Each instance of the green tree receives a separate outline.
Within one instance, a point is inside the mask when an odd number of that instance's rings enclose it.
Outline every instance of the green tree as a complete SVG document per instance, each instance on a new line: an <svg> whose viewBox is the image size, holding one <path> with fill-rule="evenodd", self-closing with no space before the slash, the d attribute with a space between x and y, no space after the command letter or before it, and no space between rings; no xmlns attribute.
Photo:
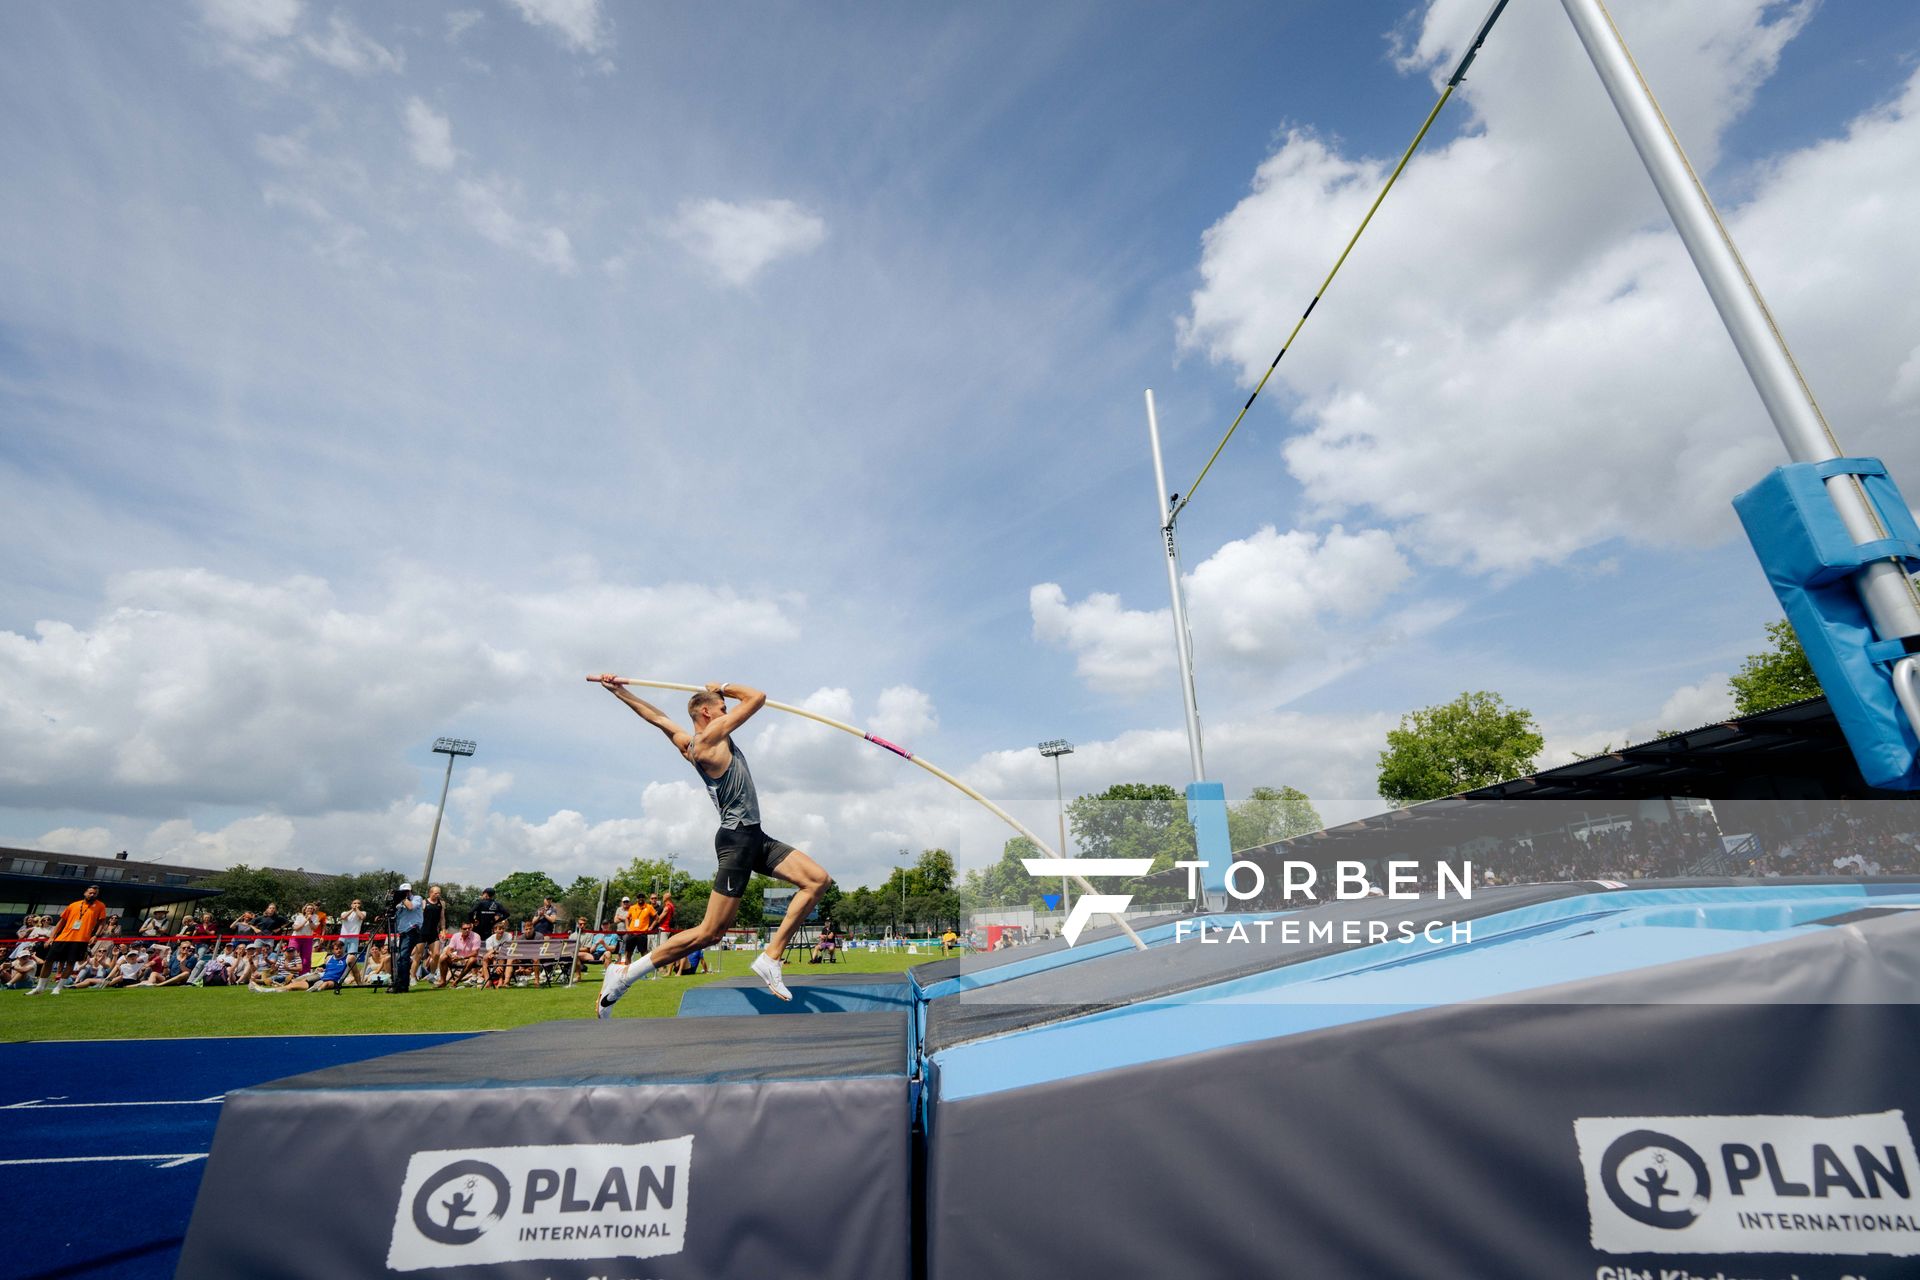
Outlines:
<svg viewBox="0 0 1920 1280"><path fill-rule="evenodd" d="M944 893L953 889L957 876L953 855L942 849L923 850L914 868L915 881L922 892L931 893Z"/></svg>
<svg viewBox="0 0 1920 1280"><path fill-rule="evenodd" d="M1100 858L1150 858L1154 872L1170 868L1176 859L1192 858L1196 848L1194 832L1186 813L1184 798L1173 787L1163 784L1115 784L1099 794L1079 796L1068 805L1069 825L1081 856Z"/></svg>
<svg viewBox="0 0 1920 1280"><path fill-rule="evenodd" d="M1481 691L1464 693L1451 702L1410 712L1387 735L1387 748L1379 757L1378 791L1382 797L1400 807L1512 779L1530 771L1544 742L1528 709L1507 706L1498 694Z"/></svg>
<svg viewBox="0 0 1920 1280"><path fill-rule="evenodd" d="M1823 691L1790 624L1782 618L1766 627L1772 647L1764 652L1748 656L1739 672L1729 678L1737 713L1747 715L1820 695Z"/></svg>
<svg viewBox="0 0 1920 1280"><path fill-rule="evenodd" d="M505 906L516 923L525 919L541 906L543 898L551 897L557 900L563 895L563 888L543 871L515 871L495 882L495 896Z"/></svg>
<svg viewBox="0 0 1920 1280"><path fill-rule="evenodd" d="M1308 795L1288 785L1280 788L1256 787L1247 799L1228 809L1230 845L1235 850L1248 849L1320 830L1325 826Z"/></svg>
<svg viewBox="0 0 1920 1280"><path fill-rule="evenodd" d="M1024 836L1015 836L1006 841L1001 858L986 868L978 868L968 871L960 886L960 892L968 908L995 909L1039 904L1039 896L1048 890L1047 885L1030 876L1022 860L1044 856L1038 846Z"/></svg>

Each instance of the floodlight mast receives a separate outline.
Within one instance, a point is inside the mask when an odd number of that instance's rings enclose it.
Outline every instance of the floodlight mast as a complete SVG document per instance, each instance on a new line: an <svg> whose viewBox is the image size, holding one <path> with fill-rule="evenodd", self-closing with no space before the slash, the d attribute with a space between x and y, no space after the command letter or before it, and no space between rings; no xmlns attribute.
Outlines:
<svg viewBox="0 0 1920 1280"><path fill-rule="evenodd" d="M433 752L448 756L442 791L431 835L425 864L420 880L423 891L430 884L433 863L450 783L451 773L455 756L473 756L478 745L472 740L442 737L437 739L432 748Z"/></svg>
<svg viewBox="0 0 1920 1280"><path fill-rule="evenodd" d="M1791 459L1797 463L1824 462L1844 454L1722 221L1601 0L1561 1L1673 222ZM1899 560L1883 559L1869 563L1852 579L1879 638L1889 640L1920 635L1920 599ZM1849 536L1858 544L1888 538L1857 475L1836 475L1825 480L1826 489ZM1914 730L1920 733L1920 664L1910 655L1894 665L1891 684Z"/></svg>
<svg viewBox="0 0 1920 1280"><path fill-rule="evenodd" d="M1040 754L1053 760L1056 773L1056 794L1059 819L1059 850L1062 857L1068 856L1067 849L1063 791L1061 777L1060 756L1074 752L1073 744L1065 740L1051 740L1037 744ZM1063 914L1069 910L1071 905L1069 897L1067 877L1063 873L1061 901Z"/></svg>

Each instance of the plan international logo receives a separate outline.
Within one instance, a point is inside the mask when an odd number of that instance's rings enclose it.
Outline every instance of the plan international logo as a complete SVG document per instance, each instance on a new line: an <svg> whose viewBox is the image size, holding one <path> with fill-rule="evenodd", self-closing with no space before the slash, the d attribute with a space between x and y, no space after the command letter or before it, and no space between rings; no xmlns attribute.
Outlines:
<svg viewBox="0 0 1920 1280"><path fill-rule="evenodd" d="M1346 945L1392 941L1440 943L1443 925L1450 942L1472 942L1471 922L1359 921L1279 921L1281 943L1338 941ZM1344 900L1380 896L1393 901L1418 901L1422 896L1418 884L1423 865L1411 860L1392 860L1385 863L1385 888L1374 885L1363 862L1344 860L1333 864L1333 899ZM1124 858L1026 858L1022 863L1033 878L1134 879L1151 873L1152 860ZM1061 931L1070 948L1096 914L1120 918L1134 900L1130 894L1085 893L1073 904ZM1201 943L1230 942L1270 941L1273 920L1234 923L1229 930L1182 921L1176 928L1176 941L1185 941L1190 933ZM1302 859L1280 863L1280 896L1289 907L1297 899L1317 903L1321 868ZM1266 870L1254 861L1234 861L1227 870L1225 888L1228 898L1243 902L1257 898L1267 891ZM1432 864L1438 899L1445 900L1450 893L1465 901L1472 897L1472 861L1463 861L1457 869L1446 861ZM1200 876L1210 865L1207 861L1190 860L1174 862L1174 869L1186 870L1189 901L1201 900Z"/></svg>
<svg viewBox="0 0 1920 1280"><path fill-rule="evenodd" d="M1783 1253L1920 1256L1920 1164L1902 1112L1827 1117L1780 1115L1580 1118L1574 1124L1590 1212L1590 1240L1595 1249L1611 1253Z"/></svg>
<svg viewBox="0 0 1920 1280"><path fill-rule="evenodd" d="M392 1270L408 1271L532 1259L609 1259L648 1258L681 1252L684 1246L692 1135L681 1138L629 1145L586 1144L424 1151L411 1156L397 1206L387 1263Z"/></svg>

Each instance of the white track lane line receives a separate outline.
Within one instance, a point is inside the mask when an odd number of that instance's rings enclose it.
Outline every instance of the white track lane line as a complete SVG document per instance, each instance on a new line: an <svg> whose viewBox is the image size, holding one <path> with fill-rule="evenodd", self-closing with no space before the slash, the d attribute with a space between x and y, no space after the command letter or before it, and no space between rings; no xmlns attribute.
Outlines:
<svg viewBox="0 0 1920 1280"><path fill-rule="evenodd" d="M190 1100L115 1101L105 1102L67 1102L50 1099L35 1099L0 1106L0 1110L30 1109L34 1110L185 1105L195 1106L216 1104L224 1101L224 1094L207 1098Z"/></svg>
<svg viewBox="0 0 1920 1280"><path fill-rule="evenodd" d="M35 1166L68 1163L150 1161L164 1162L157 1167L170 1168L207 1158L207 1152L189 1153L166 1153L123 1155L99 1155L9 1159L0 1159L0 1166Z"/></svg>

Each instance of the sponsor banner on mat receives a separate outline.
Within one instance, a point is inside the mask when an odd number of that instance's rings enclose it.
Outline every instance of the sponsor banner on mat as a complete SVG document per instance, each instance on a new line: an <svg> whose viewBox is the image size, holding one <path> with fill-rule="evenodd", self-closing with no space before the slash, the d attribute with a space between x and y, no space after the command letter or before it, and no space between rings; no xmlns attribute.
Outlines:
<svg viewBox="0 0 1920 1280"><path fill-rule="evenodd" d="M1897 1111L1830 1117L1773 1115L1579 1118L1573 1123L1585 1178L1593 1248L1612 1253L1777 1253L1920 1256L1920 1163L1903 1112Z"/></svg>
<svg viewBox="0 0 1920 1280"><path fill-rule="evenodd" d="M573 1144L422 1151L411 1156L396 1209L387 1263L396 1272L534 1259L604 1259L647 1258L679 1253L685 1245L692 1136L637 1144Z"/></svg>

